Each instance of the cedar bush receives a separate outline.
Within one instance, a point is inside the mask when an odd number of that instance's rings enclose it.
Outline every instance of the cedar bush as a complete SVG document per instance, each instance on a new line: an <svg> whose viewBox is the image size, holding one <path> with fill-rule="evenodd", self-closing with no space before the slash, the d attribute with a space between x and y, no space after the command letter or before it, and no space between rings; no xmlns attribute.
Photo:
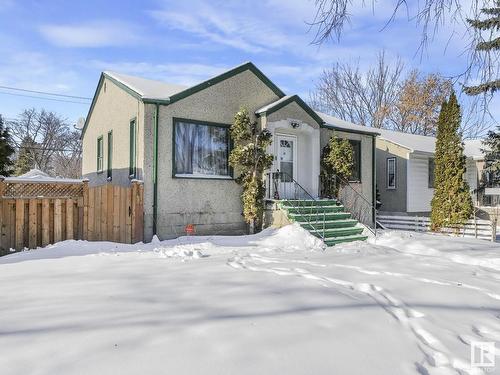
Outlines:
<svg viewBox="0 0 500 375"><path fill-rule="evenodd" d="M455 93L452 92L448 101L443 102L439 117L435 153L435 173L434 194L431 204L431 230L438 231L444 227L452 227L457 229L466 223L473 213L473 205L468 185L465 179L466 161L462 140L458 132L461 121L461 111Z"/></svg>
<svg viewBox="0 0 500 375"><path fill-rule="evenodd" d="M266 149L272 142L272 134L266 129L261 129L256 121L251 121L247 107L242 107L236 114L234 118L234 122L230 129L231 136L234 146L229 157L229 164L236 169L239 174L235 181L243 187L242 199L243 205L243 215L250 228L250 234L261 228L264 208L265 188L265 183L263 177L264 171L270 168L273 162L273 155L267 153Z"/></svg>

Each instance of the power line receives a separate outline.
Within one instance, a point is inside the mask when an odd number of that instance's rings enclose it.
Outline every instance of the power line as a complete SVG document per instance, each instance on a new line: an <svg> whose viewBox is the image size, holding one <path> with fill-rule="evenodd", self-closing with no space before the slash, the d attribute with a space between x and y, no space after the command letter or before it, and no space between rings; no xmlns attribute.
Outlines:
<svg viewBox="0 0 500 375"><path fill-rule="evenodd" d="M72 101L59 99L53 98L47 98L38 96L28 95L13 93L6 92L0 91L0 94L4 94L8 95L24 97L39 99L46 100L61 102L70 103L80 104L87 105L87 106L91 103L87 103L76 101Z"/></svg>
<svg viewBox="0 0 500 375"><path fill-rule="evenodd" d="M20 91L33 93L49 95L54 96L64 97L76 99L93 100L91 99L93 98L70 95L54 93L49 92L41 91L30 90L26 89L0 85L0 88L5 89Z"/></svg>
<svg viewBox="0 0 500 375"><path fill-rule="evenodd" d="M48 147L46 148L38 147L22 146L18 146L14 145L11 147L19 149L35 150L63 152L80 152L77 150L68 149L56 148L52 148Z"/></svg>

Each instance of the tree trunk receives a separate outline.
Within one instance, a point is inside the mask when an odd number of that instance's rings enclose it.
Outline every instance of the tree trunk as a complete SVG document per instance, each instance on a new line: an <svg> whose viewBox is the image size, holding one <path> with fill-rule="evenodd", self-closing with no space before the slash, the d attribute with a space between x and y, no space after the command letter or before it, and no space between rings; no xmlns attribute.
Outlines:
<svg viewBox="0 0 500 375"><path fill-rule="evenodd" d="M249 224L249 234L254 234L255 232L255 222L253 219Z"/></svg>

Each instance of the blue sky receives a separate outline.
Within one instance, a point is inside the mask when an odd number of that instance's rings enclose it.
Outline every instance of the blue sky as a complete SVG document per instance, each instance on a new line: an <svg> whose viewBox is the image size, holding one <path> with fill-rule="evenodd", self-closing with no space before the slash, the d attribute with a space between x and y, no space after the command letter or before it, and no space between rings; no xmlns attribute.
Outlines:
<svg viewBox="0 0 500 375"><path fill-rule="evenodd" d="M353 12L352 21L347 27L340 42L329 42L319 47L310 43L314 36L306 23L314 18L314 0L210 1L206 0L84 1L66 1L58 0L30 1L0 0L0 85L89 97L93 95L101 70L111 70L188 85L197 83L245 61L252 61L270 78L287 93L297 93L306 100L322 70L339 61L358 61L363 69L375 63L377 51L384 48L389 59L402 58L408 68L418 68L424 72L439 72L449 77L462 72L465 66L463 30L444 27L422 56L417 53L421 31L401 12L393 23L381 32L392 9L393 1L381 1L375 8L356 6ZM0 94L0 113L11 119L27 107L44 108L58 112L72 122L87 114L88 104L66 103ZM495 118L500 120L500 112L496 109Z"/></svg>

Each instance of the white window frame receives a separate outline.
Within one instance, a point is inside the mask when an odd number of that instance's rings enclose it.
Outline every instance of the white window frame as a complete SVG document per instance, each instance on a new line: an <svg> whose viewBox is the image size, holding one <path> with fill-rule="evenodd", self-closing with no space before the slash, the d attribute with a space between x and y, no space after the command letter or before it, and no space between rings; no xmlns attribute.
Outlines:
<svg viewBox="0 0 500 375"><path fill-rule="evenodd" d="M397 187L397 161L395 157L390 157L386 159L386 185L387 189L391 190L395 190ZM394 166L394 184L392 187L389 183L389 168L390 162L393 162Z"/></svg>

